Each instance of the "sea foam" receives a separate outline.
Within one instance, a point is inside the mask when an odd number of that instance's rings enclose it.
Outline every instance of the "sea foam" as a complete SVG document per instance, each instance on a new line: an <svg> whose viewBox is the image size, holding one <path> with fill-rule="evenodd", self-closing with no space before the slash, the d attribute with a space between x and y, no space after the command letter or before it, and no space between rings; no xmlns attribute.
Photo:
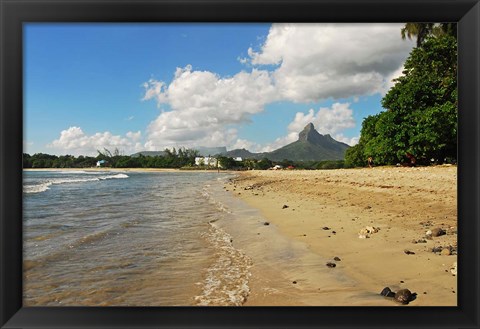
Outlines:
<svg viewBox="0 0 480 329"><path fill-rule="evenodd" d="M74 183L93 182L102 180L117 179L122 179L129 178L129 176L125 174L121 173L114 175L107 175L96 177L83 178L79 177L72 178L50 179L40 182L36 184L26 185L23 186L23 192L28 194L31 193L40 193L49 190L51 185L66 184Z"/></svg>

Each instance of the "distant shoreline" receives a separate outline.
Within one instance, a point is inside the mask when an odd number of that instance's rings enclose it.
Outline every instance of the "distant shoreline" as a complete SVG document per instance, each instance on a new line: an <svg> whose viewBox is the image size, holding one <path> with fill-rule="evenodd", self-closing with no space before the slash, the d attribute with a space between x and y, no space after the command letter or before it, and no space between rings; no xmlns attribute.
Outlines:
<svg viewBox="0 0 480 329"><path fill-rule="evenodd" d="M80 171L103 172L107 171L114 172L198 172L217 172L217 169L208 169L210 170L202 169L190 169L186 170L174 168L119 168L101 167L99 168L24 168L23 171L41 172L42 171ZM220 170L219 173L230 173L234 171Z"/></svg>

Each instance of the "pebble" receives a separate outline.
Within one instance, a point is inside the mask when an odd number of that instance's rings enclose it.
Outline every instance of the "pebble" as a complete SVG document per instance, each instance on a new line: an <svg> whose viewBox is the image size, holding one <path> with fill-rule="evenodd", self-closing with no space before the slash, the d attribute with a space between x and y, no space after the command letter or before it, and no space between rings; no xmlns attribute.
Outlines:
<svg viewBox="0 0 480 329"><path fill-rule="evenodd" d="M392 299L395 295L395 293L393 293L389 287L387 287L383 289L380 294L383 296L388 297L392 297Z"/></svg>
<svg viewBox="0 0 480 329"><path fill-rule="evenodd" d="M402 289L396 292L394 297L395 301L396 301L403 304L408 304L412 299L412 293L407 289Z"/></svg>
<svg viewBox="0 0 480 329"><path fill-rule="evenodd" d="M330 230L330 228L328 227L324 227L321 229L326 230Z"/></svg>
<svg viewBox="0 0 480 329"><path fill-rule="evenodd" d="M329 262L325 265L328 267L332 268L336 267L336 264L331 262Z"/></svg>
<svg viewBox="0 0 480 329"><path fill-rule="evenodd" d="M291 283L296 284L297 284L297 281L294 281Z"/></svg>
<svg viewBox="0 0 480 329"><path fill-rule="evenodd" d="M283 205L282 209L288 208L290 206L286 205Z"/></svg>
<svg viewBox="0 0 480 329"><path fill-rule="evenodd" d="M415 298L413 297L417 294L413 294L407 289L402 289L396 292L396 293L392 292L390 288L386 287L387 288L384 288L380 294L383 296L392 298L396 301L403 304L407 304Z"/></svg>
<svg viewBox="0 0 480 329"><path fill-rule="evenodd" d="M408 255L414 255L415 253L411 251L407 250L404 250L404 253Z"/></svg>
<svg viewBox="0 0 480 329"><path fill-rule="evenodd" d="M451 252L449 248L446 248L441 251L441 255L447 256L451 255Z"/></svg>
<svg viewBox="0 0 480 329"><path fill-rule="evenodd" d="M338 257L334 257L334 260L336 261L340 261L342 260Z"/></svg>
<svg viewBox="0 0 480 329"><path fill-rule="evenodd" d="M267 222L262 223L266 226L271 225L269 224L271 223Z"/></svg>
<svg viewBox="0 0 480 329"><path fill-rule="evenodd" d="M431 230L428 230L426 233L427 237L428 236L436 237L441 236L446 234L446 232L441 228L435 228Z"/></svg>

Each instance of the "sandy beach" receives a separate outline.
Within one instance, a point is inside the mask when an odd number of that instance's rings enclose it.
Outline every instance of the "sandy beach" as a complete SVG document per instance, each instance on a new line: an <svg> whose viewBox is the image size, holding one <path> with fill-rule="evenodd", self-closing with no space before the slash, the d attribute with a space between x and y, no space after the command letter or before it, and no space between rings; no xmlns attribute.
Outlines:
<svg viewBox="0 0 480 329"><path fill-rule="evenodd" d="M267 222L258 227L257 240L252 236L243 238L234 236L238 241L236 246L252 258L250 292L245 306L266 305L368 306L399 306L393 300L379 295L383 288L388 287L393 291L405 288L416 294L416 298L407 306L457 306L457 277L450 271L457 258L457 166L437 166L412 168L384 167L353 169L306 171L288 170L250 171L240 173L237 178L226 184L225 189L260 211ZM283 258L265 257L288 244L295 254ZM438 236L427 234L440 227L446 234Z"/></svg>

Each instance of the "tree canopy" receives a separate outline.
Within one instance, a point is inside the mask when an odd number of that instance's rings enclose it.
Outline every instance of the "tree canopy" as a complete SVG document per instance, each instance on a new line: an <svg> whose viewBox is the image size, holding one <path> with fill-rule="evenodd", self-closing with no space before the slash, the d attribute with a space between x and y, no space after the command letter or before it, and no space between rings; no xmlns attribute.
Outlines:
<svg viewBox="0 0 480 329"><path fill-rule="evenodd" d="M367 117L362 124L361 134L359 143L346 152L346 165L363 166L369 156L373 157L376 164L393 164L405 161L405 156L407 152L414 155L420 163L428 164L433 158L435 162L442 163L447 159L456 160L457 144L457 42L455 37L447 33L442 33L437 36L432 35L427 37L422 43L421 47L414 48L405 63L403 75L395 80L395 84L382 100L382 105L386 110L376 115Z"/></svg>

